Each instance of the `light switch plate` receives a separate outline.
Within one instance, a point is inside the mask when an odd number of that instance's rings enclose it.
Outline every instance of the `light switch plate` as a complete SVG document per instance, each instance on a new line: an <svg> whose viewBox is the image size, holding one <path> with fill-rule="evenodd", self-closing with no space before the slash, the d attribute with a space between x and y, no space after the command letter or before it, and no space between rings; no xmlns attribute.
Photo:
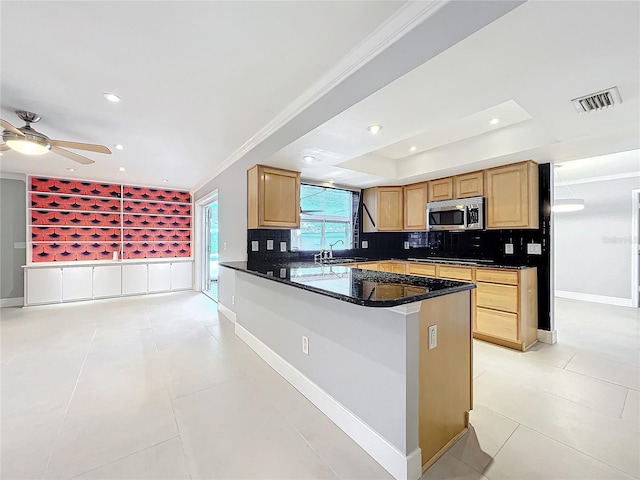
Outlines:
<svg viewBox="0 0 640 480"><path fill-rule="evenodd" d="M406 241L404 243L404 249L409 249L409 243L410 242Z"/></svg>
<svg viewBox="0 0 640 480"><path fill-rule="evenodd" d="M363 249L367 249L368 247L368 241L362 241L361 244L361 248Z"/></svg>
<svg viewBox="0 0 640 480"><path fill-rule="evenodd" d="M505 245L505 254L513 254L514 252L514 246L512 243L508 243L506 244Z"/></svg>
<svg viewBox="0 0 640 480"><path fill-rule="evenodd" d="M257 241L252 241L251 244L253 253L259 251L259 242Z"/></svg>
<svg viewBox="0 0 640 480"><path fill-rule="evenodd" d="M531 244L527 244L527 253L531 255L542 255L541 244L537 243L529 243Z"/></svg>
<svg viewBox="0 0 640 480"><path fill-rule="evenodd" d="M280 251L282 252L286 252L287 250L287 243L285 242L280 242Z"/></svg>
<svg viewBox="0 0 640 480"><path fill-rule="evenodd" d="M267 240L266 247L267 251L275 249L274 248L274 240L270 239L271 240Z"/></svg>

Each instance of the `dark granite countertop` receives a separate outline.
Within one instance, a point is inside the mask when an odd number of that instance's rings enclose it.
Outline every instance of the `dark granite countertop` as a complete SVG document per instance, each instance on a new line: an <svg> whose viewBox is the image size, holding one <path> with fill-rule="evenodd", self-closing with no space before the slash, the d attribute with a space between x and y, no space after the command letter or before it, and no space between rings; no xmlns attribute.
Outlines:
<svg viewBox="0 0 640 480"><path fill-rule="evenodd" d="M370 307L391 307L429 299L435 297L473 289L475 285L471 283L432 278L364 270L337 265L325 265L308 262L263 262L258 263L248 262L223 262L219 265L229 268L341 300L347 302Z"/></svg>

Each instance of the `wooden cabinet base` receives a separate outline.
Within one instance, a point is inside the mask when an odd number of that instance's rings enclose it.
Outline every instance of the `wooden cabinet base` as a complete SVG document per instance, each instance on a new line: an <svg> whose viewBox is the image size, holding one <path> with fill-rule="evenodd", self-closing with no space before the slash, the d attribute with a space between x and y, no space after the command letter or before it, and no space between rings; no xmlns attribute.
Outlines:
<svg viewBox="0 0 640 480"><path fill-rule="evenodd" d="M468 429L468 414L467 416L467 426L462 430L454 437L441 449L426 462L422 466L422 472L423 474L438 460L460 439L467 433Z"/></svg>
<svg viewBox="0 0 640 480"><path fill-rule="evenodd" d="M422 302L419 317L419 397L418 401L419 417L419 444L422 454L423 468L427 468L448 450L466 430L468 426L468 413L472 407L472 351L470 315L471 307L471 293L467 291L435 298ZM428 350L428 330L433 324L437 329L437 346Z"/></svg>
<svg viewBox="0 0 640 480"><path fill-rule="evenodd" d="M526 351L538 342L537 340L530 342L532 343L527 344L519 342L514 342L504 339L484 334L477 332L473 332L473 338L506 347L521 351Z"/></svg>

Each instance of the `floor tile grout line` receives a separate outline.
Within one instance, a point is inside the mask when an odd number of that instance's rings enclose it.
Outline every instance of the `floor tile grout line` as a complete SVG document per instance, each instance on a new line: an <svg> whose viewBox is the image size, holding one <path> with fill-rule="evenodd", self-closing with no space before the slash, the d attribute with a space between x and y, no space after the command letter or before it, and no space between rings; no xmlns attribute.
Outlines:
<svg viewBox="0 0 640 480"><path fill-rule="evenodd" d="M69 478L74 479L79 477L85 474L104 467L113 463L123 460L127 458L145 451L158 446L175 439L180 437L177 434L176 436L163 440L155 444L148 446L115 459L104 463L90 469L82 472Z"/></svg>
<svg viewBox="0 0 640 480"><path fill-rule="evenodd" d="M630 389L628 387L626 393L625 397L619 417L622 421L628 398L630 393Z"/></svg>
<svg viewBox="0 0 640 480"><path fill-rule="evenodd" d="M49 470L50 464L57 446L64 425L79 382L92 346L97 333L97 329L96 327L88 346L79 371L73 388L65 409L64 415L59 427L49 455L45 469L42 476L43 480L45 478Z"/></svg>
<svg viewBox="0 0 640 480"><path fill-rule="evenodd" d="M544 437L560 444L572 450L588 457L619 472L634 478L632 474L625 471L616 466L612 465L605 461L581 450L577 448L567 444L563 442L558 439L554 438L527 425L521 424L524 427L535 432Z"/></svg>
<svg viewBox="0 0 640 480"><path fill-rule="evenodd" d="M176 426L177 436L180 442L182 454L185 466L190 479L194 478L193 477L189 463L187 459L187 455L181 433L179 424L177 420L173 400L171 397L171 393L167 384L166 377L165 373L163 368L163 381L165 388L165 392L168 398L173 417L174 417L174 422ZM156 352L160 356L161 354L159 350L155 335L148 310L145 307L145 313L149 322Z"/></svg>
<svg viewBox="0 0 640 480"><path fill-rule="evenodd" d="M637 390L637 389L622 384L596 377L572 370L565 370L565 371L579 375L583 376L584 377L601 381L608 384L617 386L633 390Z"/></svg>
<svg viewBox="0 0 640 480"><path fill-rule="evenodd" d="M575 352L567 361L563 367L562 366L562 370L569 371L571 370L566 370L566 368L571 362L577 354L579 352Z"/></svg>

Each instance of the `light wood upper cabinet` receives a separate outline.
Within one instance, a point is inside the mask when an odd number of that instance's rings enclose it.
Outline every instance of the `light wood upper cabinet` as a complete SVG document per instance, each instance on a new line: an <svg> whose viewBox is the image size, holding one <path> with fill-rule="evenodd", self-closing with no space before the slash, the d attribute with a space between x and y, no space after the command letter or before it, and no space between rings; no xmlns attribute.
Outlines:
<svg viewBox="0 0 640 480"><path fill-rule="evenodd" d="M376 187L363 190L363 231L367 233L371 232L392 231L399 231L403 230L403 186L396 187Z"/></svg>
<svg viewBox="0 0 640 480"><path fill-rule="evenodd" d="M422 231L426 230L426 204L428 200L428 182L424 182L403 187L404 207L404 230L409 231Z"/></svg>
<svg viewBox="0 0 640 480"><path fill-rule="evenodd" d="M523 228L539 228L538 181L538 165L531 161L519 163L486 170L487 202L487 218L486 229Z"/></svg>
<svg viewBox="0 0 640 480"><path fill-rule="evenodd" d="M278 169L260 165L257 165L248 170L247 176L248 180L247 188L248 198L248 229L263 228L291 229L300 227L300 172Z"/></svg>
<svg viewBox="0 0 640 480"><path fill-rule="evenodd" d="M434 180L429 182L429 187L428 198L429 202L445 200L450 200L454 198L453 185L453 177L448 177L442 179Z"/></svg>
<svg viewBox="0 0 640 480"><path fill-rule="evenodd" d="M480 171L467 174L455 176L454 179L454 188L455 198L464 198L475 197L484 195L484 171Z"/></svg>

